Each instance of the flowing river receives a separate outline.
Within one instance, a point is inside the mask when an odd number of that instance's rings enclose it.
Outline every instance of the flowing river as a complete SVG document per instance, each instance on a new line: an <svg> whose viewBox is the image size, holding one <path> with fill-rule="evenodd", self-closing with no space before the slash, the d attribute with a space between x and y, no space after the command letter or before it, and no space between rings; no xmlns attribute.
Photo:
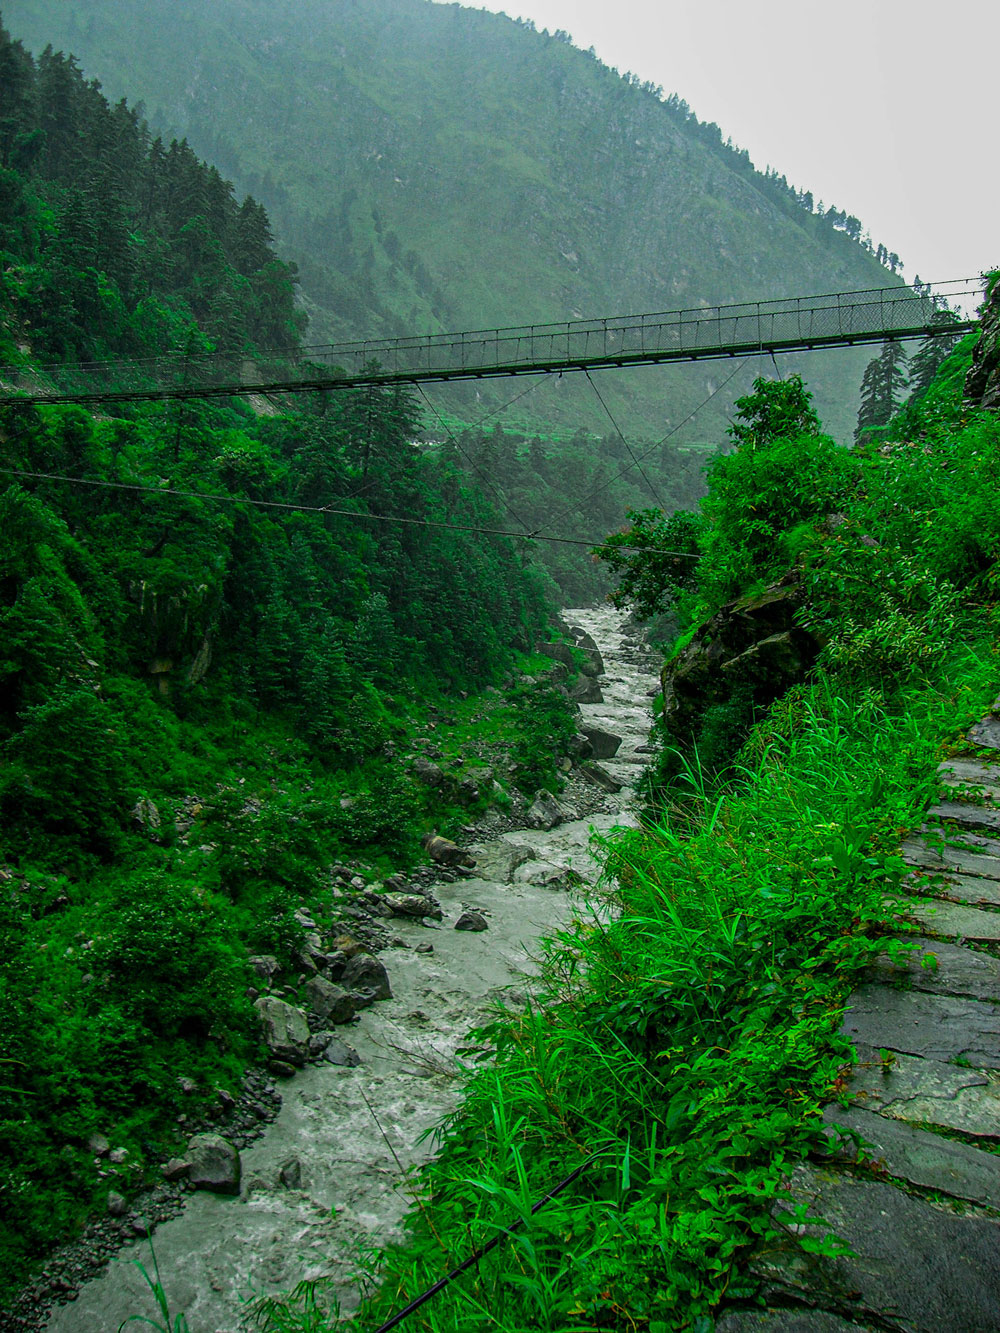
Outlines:
<svg viewBox="0 0 1000 1333"><path fill-rule="evenodd" d="M517 830L482 848L484 876L434 886L445 917L437 931L405 919L392 923L404 945L380 953L389 973L394 998L369 1007L346 1033L361 1058L360 1066L309 1065L282 1086L283 1108L261 1138L242 1153L242 1191L237 1198L192 1192L182 1213L156 1228L154 1242L161 1280L173 1311L185 1311L190 1333L238 1333L247 1301L319 1277L333 1277L347 1311L357 1303L353 1279L362 1253L399 1237L399 1224L410 1206L403 1174L434 1151L430 1131L456 1106L461 1086L455 1074L455 1053L501 997L514 1004L530 983L539 941L570 920L579 906L552 870L572 868L587 882L596 879L598 867L589 853L590 836L630 822L630 789L641 769L651 718L651 692L657 684L656 664L610 606L567 611L564 618L590 632L603 654L607 674L599 680L605 703L582 705L583 721L623 737L618 754L601 764L626 787L591 818L566 821L549 831ZM77 1298L52 1311L46 1333L114 1333L129 1315L157 1313L134 1259L150 1264L149 1243L138 1240L118 1254L101 1276L84 1285ZM466 906L485 913L490 928L482 933L455 932L454 922Z"/></svg>

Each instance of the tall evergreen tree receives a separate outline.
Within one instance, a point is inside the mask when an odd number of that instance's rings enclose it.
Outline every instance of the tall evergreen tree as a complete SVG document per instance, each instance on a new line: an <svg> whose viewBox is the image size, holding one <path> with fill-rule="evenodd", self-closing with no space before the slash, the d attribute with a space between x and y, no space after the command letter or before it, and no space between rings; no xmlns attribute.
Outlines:
<svg viewBox="0 0 1000 1333"><path fill-rule="evenodd" d="M862 382L862 398L854 438L857 443L866 431L887 425L902 402L908 383L907 369L908 359L900 343L893 341L885 341L881 354L869 363Z"/></svg>
<svg viewBox="0 0 1000 1333"><path fill-rule="evenodd" d="M961 335L957 333L942 333L928 334L921 344L910 364L909 390L913 394L921 394L927 390L940 367L953 350ZM956 323L959 317L950 309L941 309L934 312L930 323L943 330Z"/></svg>

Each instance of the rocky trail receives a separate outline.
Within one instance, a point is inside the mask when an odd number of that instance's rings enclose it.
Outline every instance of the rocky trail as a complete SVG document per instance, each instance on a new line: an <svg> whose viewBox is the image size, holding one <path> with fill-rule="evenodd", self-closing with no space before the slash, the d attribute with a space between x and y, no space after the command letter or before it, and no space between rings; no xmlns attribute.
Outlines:
<svg viewBox="0 0 1000 1333"><path fill-rule="evenodd" d="M1000 1031L1000 702L968 735L970 756L941 764L940 775L949 797L929 809L924 829L903 843L902 854L912 868L898 936L916 947L893 963L887 954L852 996L842 1027L857 1051L843 1088L847 1104L832 1103L825 1109L834 1155L829 1161L800 1163L792 1179L793 1198L828 1226L796 1229L816 1236L832 1231L852 1251L832 1258L804 1252L791 1233L781 1247L757 1256L753 1268L767 1292L768 1310L731 1310L716 1324L718 1333L996 1333L1000 1326Z"/></svg>
<svg viewBox="0 0 1000 1333"><path fill-rule="evenodd" d="M345 1311L358 1301L353 1278L366 1254L398 1236L401 1220L411 1206L404 1175L433 1152L433 1129L458 1103L456 1057L471 1031L501 1002L518 1004L535 971L538 943L587 908L573 886L595 881L598 868L589 851L591 837L628 821L630 790L645 760L657 664L610 607L566 611L568 623L582 628L601 649L603 673L589 679L580 728L595 734L597 770L586 783L570 782L554 826L516 829L471 849L479 860L473 877L438 880L432 885L442 918L401 916L391 919L391 943L379 953L393 995L362 1010L352 1024L338 1026L322 1061L307 1063L288 1079L260 1076L252 1087L247 1120L267 1121L280 1100L277 1117L243 1136L238 1194L191 1189L190 1183L160 1186L157 1211L131 1212L114 1225L129 1238L104 1248L115 1252L101 1275L79 1284L71 1263L48 1289L61 1300L44 1323L28 1319L17 1328L44 1327L50 1333L113 1333L129 1315L156 1313L135 1259L149 1264L151 1250L142 1233L160 1216L152 1234L160 1276L173 1311L185 1311L191 1333L237 1333L249 1301L309 1279L332 1276ZM569 807L583 788L587 819ZM623 739L613 755L614 744L599 740L605 731Z"/></svg>

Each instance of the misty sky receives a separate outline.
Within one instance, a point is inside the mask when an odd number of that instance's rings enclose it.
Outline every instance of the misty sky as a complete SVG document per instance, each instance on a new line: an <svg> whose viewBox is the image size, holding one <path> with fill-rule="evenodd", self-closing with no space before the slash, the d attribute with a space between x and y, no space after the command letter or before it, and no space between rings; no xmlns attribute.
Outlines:
<svg viewBox="0 0 1000 1333"><path fill-rule="evenodd" d="M763 169L770 164L786 175L790 183L859 217L874 239L902 256L905 278L935 281L972 276L1000 264L1000 186L996 59L1000 48L1000 0L837 0L508 0L475 0L471 6L533 19L539 28L568 30L578 47L592 46L606 64L631 71L683 97L702 120L714 121Z"/></svg>

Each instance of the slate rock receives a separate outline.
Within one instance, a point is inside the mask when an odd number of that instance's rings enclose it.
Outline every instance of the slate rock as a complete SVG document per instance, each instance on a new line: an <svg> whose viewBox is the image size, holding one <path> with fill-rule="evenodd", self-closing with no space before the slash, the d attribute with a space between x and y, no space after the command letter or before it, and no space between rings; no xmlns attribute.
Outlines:
<svg viewBox="0 0 1000 1333"><path fill-rule="evenodd" d="M968 733L968 739L976 746L987 749L1000 750L1000 717L993 711L972 727Z"/></svg>
<svg viewBox="0 0 1000 1333"><path fill-rule="evenodd" d="M436 920L442 920L441 906L433 896L416 893L387 893L382 896L382 901L387 905L392 916L418 919L428 916Z"/></svg>
<svg viewBox="0 0 1000 1333"><path fill-rule="evenodd" d="M355 1006L349 994L344 988L317 975L306 982L305 990L310 1010L321 1022L336 1025L347 1023L353 1019L356 1011Z"/></svg>
<svg viewBox="0 0 1000 1333"><path fill-rule="evenodd" d="M903 1121L894 1120L857 1106L828 1105L824 1110L824 1121L830 1128L831 1142L836 1143L838 1128L861 1137L868 1158L883 1162L890 1175L923 1189L933 1190L993 1208L1000 1208L1000 1156L956 1140L915 1127ZM853 1162L857 1156L853 1142L842 1143L842 1153Z"/></svg>
<svg viewBox="0 0 1000 1333"><path fill-rule="evenodd" d="M459 931L480 932L488 930L488 922L482 913L467 908L459 917L455 924L454 929Z"/></svg>
<svg viewBox="0 0 1000 1333"><path fill-rule="evenodd" d="M752 1264L753 1271L768 1284L770 1304L781 1291L799 1299L821 1293L822 1302L850 1312L852 1318L914 1333L980 1333L997 1329L1000 1306L1000 1228L994 1221L950 1214L883 1182L861 1181L846 1173L831 1172L802 1164L796 1168L791 1181L792 1199L807 1204L811 1215L824 1221L808 1230L814 1235L835 1234L853 1253L833 1257L804 1253L789 1236L787 1252L757 1255ZM885 1313L891 1312L891 1322L884 1322Z"/></svg>
<svg viewBox="0 0 1000 1333"><path fill-rule="evenodd" d="M280 1184L285 1188L291 1190L300 1190L302 1185L302 1166L300 1161L294 1157L285 1161L279 1168L278 1177Z"/></svg>
<svg viewBox="0 0 1000 1333"><path fill-rule="evenodd" d="M599 726L583 725L580 729L590 742L594 758L598 760L614 758L623 742L621 737Z"/></svg>
<svg viewBox="0 0 1000 1333"><path fill-rule="evenodd" d="M581 675L569 689L569 696L571 701L580 704L600 704L604 702L604 696L595 678Z"/></svg>
<svg viewBox="0 0 1000 1333"><path fill-rule="evenodd" d="M990 852L991 841L975 839L950 840L944 845L939 839L913 838L903 842L901 849L904 860L910 865L976 875L988 878L1000 879L1000 856Z"/></svg>
<svg viewBox="0 0 1000 1333"><path fill-rule="evenodd" d="M254 1002L254 1008L259 1014L264 1027L264 1039L272 1058L284 1062L301 1065L307 1057L310 1032L305 1014L298 1008L275 996L263 996Z"/></svg>
<svg viewBox="0 0 1000 1333"><path fill-rule="evenodd" d="M914 942L919 948L899 955L895 963L884 953L867 973L871 977L895 984L904 979L911 988L937 994L963 996L1000 1003L1000 961L988 953L947 942L918 937Z"/></svg>
<svg viewBox="0 0 1000 1333"><path fill-rule="evenodd" d="M884 1065L877 1050L858 1046L858 1063L851 1071L846 1092L852 1101L879 1114L914 1123L958 1131L970 1137L1000 1139L1000 1085L983 1072L903 1054L896 1054Z"/></svg>
<svg viewBox="0 0 1000 1333"><path fill-rule="evenodd" d="M194 1135L187 1145L186 1156L190 1163L189 1178L194 1187L224 1194L238 1194L240 1185L241 1167L240 1155L235 1146L221 1135L212 1132Z"/></svg>
<svg viewBox="0 0 1000 1333"><path fill-rule="evenodd" d="M392 998L392 993L386 968L378 959L369 954L358 954L347 963L342 978L343 985L352 992L368 992L374 1000L383 1000Z"/></svg>
<svg viewBox="0 0 1000 1333"><path fill-rule="evenodd" d="M840 1029L850 1039L874 1048L885 1048L948 1063L960 1058L978 1068L1000 1068L1000 1007L977 1000L893 989L876 984L864 984L852 994Z"/></svg>
<svg viewBox="0 0 1000 1333"><path fill-rule="evenodd" d="M563 822L566 817L566 811L557 799L547 789L539 789L525 817L527 823L530 827L547 831Z"/></svg>
<svg viewBox="0 0 1000 1333"><path fill-rule="evenodd" d="M349 1045L335 1037L327 1046L322 1057L325 1061L336 1066L353 1067L360 1065L361 1059L357 1051Z"/></svg>
<svg viewBox="0 0 1000 1333"><path fill-rule="evenodd" d="M943 801L927 809L927 819L956 825L961 828L990 833L1000 832L1000 809L958 801Z"/></svg>
<svg viewBox="0 0 1000 1333"><path fill-rule="evenodd" d="M725 1314L716 1322L715 1333L859 1333L864 1333L865 1326L846 1321L838 1316L825 1311L796 1308L787 1308L776 1310L748 1311L731 1311Z"/></svg>
<svg viewBox="0 0 1000 1333"><path fill-rule="evenodd" d="M1000 912L991 912L965 905L930 899L919 900L911 899L900 909L903 922L912 922L929 934L943 937L984 943L1000 941Z"/></svg>
<svg viewBox="0 0 1000 1333"><path fill-rule="evenodd" d="M590 762L580 765L578 771L581 778L610 794L616 794L622 790L623 784L616 779L601 765L595 762Z"/></svg>
<svg viewBox="0 0 1000 1333"><path fill-rule="evenodd" d="M965 874L947 870L931 870L925 867L913 871L903 879L903 891L939 898L944 901L955 901L975 906L1000 906L1000 880L975 874Z"/></svg>

